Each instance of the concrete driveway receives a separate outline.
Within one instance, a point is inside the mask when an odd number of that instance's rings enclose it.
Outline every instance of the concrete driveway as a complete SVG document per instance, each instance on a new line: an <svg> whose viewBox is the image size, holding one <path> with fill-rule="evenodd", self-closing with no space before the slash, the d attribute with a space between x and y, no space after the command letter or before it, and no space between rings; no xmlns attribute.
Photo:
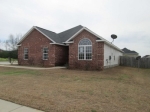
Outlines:
<svg viewBox="0 0 150 112"><path fill-rule="evenodd" d="M0 99L0 112L45 112L40 110L39 110L24 106L20 105L10 102L3 100Z"/></svg>

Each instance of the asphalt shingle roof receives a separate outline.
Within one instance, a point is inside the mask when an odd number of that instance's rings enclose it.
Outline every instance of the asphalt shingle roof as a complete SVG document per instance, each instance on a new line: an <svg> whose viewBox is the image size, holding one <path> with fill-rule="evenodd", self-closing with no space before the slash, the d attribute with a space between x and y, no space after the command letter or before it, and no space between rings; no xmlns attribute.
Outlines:
<svg viewBox="0 0 150 112"><path fill-rule="evenodd" d="M60 38L61 42L65 42L67 40L75 34L84 27L80 25L78 26L77 26L73 28L69 29L58 34L59 38Z"/></svg>
<svg viewBox="0 0 150 112"><path fill-rule="evenodd" d="M60 43L61 44L67 40L75 34L84 27L80 25L75 27L74 27L68 30L64 31L60 33L56 33L42 28L36 26L34 26L48 37L57 43Z"/></svg>
<svg viewBox="0 0 150 112"><path fill-rule="evenodd" d="M34 26L48 37L55 41L56 42L60 41L58 39L58 35L54 32L47 30L36 26Z"/></svg>
<svg viewBox="0 0 150 112"><path fill-rule="evenodd" d="M58 33L56 33L52 31L50 31L46 29L36 26L32 27L33 28L29 30L23 37L18 44L19 45L30 32L34 29L36 29L43 34L48 38L54 42L55 45L55 43L58 44L64 44L64 42L65 42L78 32L82 29L84 29L88 31L89 30L90 33L91 31L88 28L81 26L83 25L79 25L77 26L62 32ZM123 52L123 51L114 45L110 43L110 42L94 33L94 31L93 34L96 35L97 39L98 40L102 40L107 44L116 49L122 52Z"/></svg>

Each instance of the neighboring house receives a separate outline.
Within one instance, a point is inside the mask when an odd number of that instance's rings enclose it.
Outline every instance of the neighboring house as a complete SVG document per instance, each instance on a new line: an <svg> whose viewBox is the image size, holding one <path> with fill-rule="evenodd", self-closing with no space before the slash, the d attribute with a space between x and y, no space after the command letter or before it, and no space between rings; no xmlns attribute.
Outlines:
<svg viewBox="0 0 150 112"><path fill-rule="evenodd" d="M136 57L140 55L135 51L132 51L126 48L123 48L122 51L124 51L123 56Z"/></svg>
<svg viewBox="0 0 150 112"><path fill-rule="evenodd" d="M122 57L123 51L100 36L93 32L87 28L80 25L60 33L56 33L36 26L32 27L24 36L20 41L18 44L18 63L21 65L31 65L31 64L35 65L54 66L68 64L69 68L73 68L97 70L101 70L105 67L109 66L115 66L119 64L119 59L121 55Z"/></svg>
<svg viewBox="0 0 150 112"><path fill-rule="evenodd" d="M141 58L150 58L150 55L146 55Z"/></svg>

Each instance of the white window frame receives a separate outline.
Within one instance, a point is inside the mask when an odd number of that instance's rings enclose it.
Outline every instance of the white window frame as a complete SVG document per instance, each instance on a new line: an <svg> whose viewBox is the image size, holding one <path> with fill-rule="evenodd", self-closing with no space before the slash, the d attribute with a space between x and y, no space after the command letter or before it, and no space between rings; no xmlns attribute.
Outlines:
<svg viewBox="0 0 150 112"><path fill-rule="evenodd" d="M29 58L28 52L28 48L24 48L24 52L23 59L26 60L30 59ZM26 59L26 54L28 58Z"/></svg>
<svg viewBox="0 0 150 112"><path fill-rule="evenodd" d="M43 47L43 54L42 58L43 60L48 60L49 56L48 55L48 51L49 51L48 47ZM46 54L44 51L46 48L47 50ZM47 55L47 59L45 58L45 54Z"/></svg>
<svg viewBox="0 0 150 112"><path fill-rule="evenodd" d="M91 40L87 38L83 38L83 39L79 41L78 46L78 60L92 60L92 44ZM87 51L86 53L87 47L91 47L91 53L90 51L91 55L91 59L86 59L86 55ZM89 45L79 45L79 43L84 39L85 39L89 40L91 44ZM79 59L79 53L80 55L79 50L80 47L83 47L84 57L83 59Z"/></svg>

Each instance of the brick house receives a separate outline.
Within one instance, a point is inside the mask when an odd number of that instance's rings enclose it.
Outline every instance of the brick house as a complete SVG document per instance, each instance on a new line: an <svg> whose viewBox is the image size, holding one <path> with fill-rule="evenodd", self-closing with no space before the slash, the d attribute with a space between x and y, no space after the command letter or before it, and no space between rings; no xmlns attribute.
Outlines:
<svg viewBox="0 0 150 112"><path fill-rule="evenodd" d="M23 37L18 44L18 64L21 65L37 65L48 66L52 67L55 66L68 64L69 68L72 68L97 70L101 70L105 67L111 66L115 66L119 64L119 57L122 56L123 51L100 36L93 32L87 28L80 25L60 33L56 33L36 26L32 27Z"/></svg>

